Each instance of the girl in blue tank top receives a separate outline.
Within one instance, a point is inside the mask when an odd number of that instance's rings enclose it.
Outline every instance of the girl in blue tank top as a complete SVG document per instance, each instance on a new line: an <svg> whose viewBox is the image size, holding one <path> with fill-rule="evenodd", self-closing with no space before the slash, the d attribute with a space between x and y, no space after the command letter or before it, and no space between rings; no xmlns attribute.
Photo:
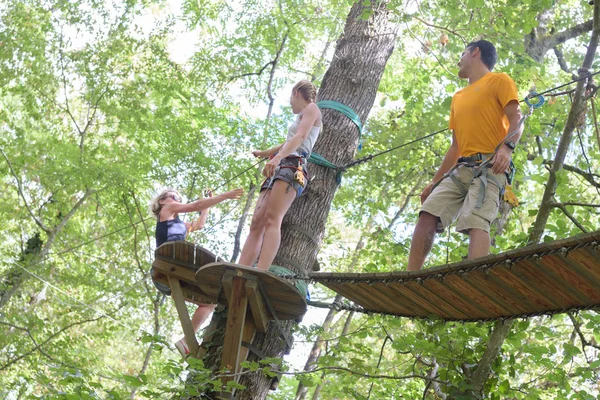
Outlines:
<svg viewBox="0 0 600 400"><path fill-rule="evenodd" d="M208 216L208 208L228 199L239 199L243 193L242 189L237 189L215 196L185 204L182 203L181 195L176 190L169 188L158 194L150 203L150 209L153 215L157 220L155 237L157 248L166 242L185 240L188 233L201 229L204 225ZM208 304L199 304L193 316L191 322L196 332L214 309L216 305ZM179 217L179 213L196 212L202 212L199 219L190 223L182 221ZM158 274L152 269L153 282L159 291L166 295L172 295L169 286L154 280ZM184 338L174 344L183 356L189 355L189 349Z"/></svg>
<svg viewBox="0 0 600 400"><path fill-rule="evenodd" d="M306 187L308 181L308 177L306 168L307 160L322 128L322 122L320 110L315 103L316 97L316 88L310 81L300 81L293 88L290 103L293 113L297 115L297 119L290 126L286 140L283 144L264 151L254 151L253 155L257 157L270 157L270 161L264 166L263 175L267 178L261 187L261 193L257 201L249 232L238 263L251 267L258 259L257 268L263 270L268 270L276 255L280 244L281 236L281 222L295 198L299 196Z"/></svg>

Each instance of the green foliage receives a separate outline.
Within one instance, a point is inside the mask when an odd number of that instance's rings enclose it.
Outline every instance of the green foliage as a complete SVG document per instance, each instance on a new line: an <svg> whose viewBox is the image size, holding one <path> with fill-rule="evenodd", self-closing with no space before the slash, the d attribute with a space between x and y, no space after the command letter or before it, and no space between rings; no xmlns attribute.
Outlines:
<svg viewBox="0 0 600 400"><path fill-rule="evenodd" d="M166 1L104 1L52 2L9 0L0 5L0 133L3 239L0 248L0 294L7 297L0 322L0 398L94 399L161 398L192 396L220 388L220 380L198 360L180 361L171 343L179 328L173 305L158 295L147 277L153 255L153 226L145 206L159 187L178 186L189 200L198 197L202 187L218 187L252 164L250 150L281 142L292 116L283 108L292 82L305 77L320 82L352 3L346 0L312 1L183 1L181 11ZM499 46L498 70L513 76L523 98L533 86L538 92L570 79L549 53L541 64L528 56L524 42L534 28L540 37L562 31L591 18L588 2L440 0L413 5L392 0L387 6L399 29L396 47L382 78L373 110L365 124L363 156L388 149L446 127L451 95L465 85L456 75L458 58L467 41L484 36ZM298 380L310 388L309 394L322 384L321 398L435 398L437 390L451 398L468 398L468 381L486 349L492 326L488 323L447 324L434 320L411 320L354 315L347 335L340 337L346 314L327 333L319 324L297 328L295 336L313 341L320 334L328 341L317 367L341 367L355 372L332 370L283 378L272 399L293 398ZM432 177L450 143L449 131L383 155L347 172L335 198L319 260L323 270L382 272L404 268L419 204L419 193ZM572 316L538 317L516 323L495 361L485 388L486 398L597 399L600 318L594 310ZM526 244L570 106L569 96L552 97L527 120L525 132L513 157L518 167L514 188L523 205L514 210L493 251L498 252ZM600 155L590 111L574 137L566 162L570 170L559 172L555 202L597 203L598 192L589 179L597 181ZM208 221L212 229L192 236L221 254L231 253L231 233L242 208L234 205L216 207ZM467 255L466 238L450 230L439 237L428 263L434 265L458 261ZM543 240L573 236L580 231L558 208L551 214ZM578 70L589 37L586 33L560 45L570 72ZM596 208L567 205L566 210L587 230L596 230L600 219ZM247 368L272 376L286 365L276 358L246 364ZM175 60L173 44L190 52L188 61ZM248 187L254 179L246 173L228 184ZM438 390L421 378L435 371L440 384ZM316 286L312 293L321 299L334 298L330 291ZM276 99L270 120L266 119L271 95ZM368 20L373 14L369 6L361 17ZM574 323L587 343L584 348ZM280 54L272 76L273 59Z"/></svg>

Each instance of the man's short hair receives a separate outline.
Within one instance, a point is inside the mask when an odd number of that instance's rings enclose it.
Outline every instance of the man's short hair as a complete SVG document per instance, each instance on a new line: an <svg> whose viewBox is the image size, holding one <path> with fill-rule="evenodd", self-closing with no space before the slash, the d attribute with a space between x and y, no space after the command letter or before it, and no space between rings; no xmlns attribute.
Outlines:
<svg viewBox="0 0 600 400"><path fill-rule="evenodd" d="M480 48L481 58L482 62L487 66L490 71L493 70L498 58L495 46L491 42L484 40L477 40L469 43L466 48L471 51L476 48Z"/></svg>

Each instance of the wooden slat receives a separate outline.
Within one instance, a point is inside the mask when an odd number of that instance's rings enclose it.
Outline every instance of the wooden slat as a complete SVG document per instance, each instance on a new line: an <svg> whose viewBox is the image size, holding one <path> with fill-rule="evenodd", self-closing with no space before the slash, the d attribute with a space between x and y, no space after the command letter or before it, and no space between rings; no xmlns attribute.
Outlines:
<svg viewBox="0 0 600 400"><path fill-rule="evenodd" d="M178 279L170 277L169 280L171 290L181 324L183 329L186 342L190 350L191 356L196 357L199 352L199 345L195 335L195 332L193 328L185 302L183 294Z"/></svg>
<svg viewBox="0 0 600 400"><path fill-rule="evenodd" d="M436 291L442 295L445 301L455 304L465 311L470 318L481 318L485 317L485 313L471 301L467 300L464 295L457 291L452 287L439 280L434 278L427 281L427 284L431 286L431 289Z"/></svg>
<svg viewBox="0 0 600 400"><path fill-rule="evenodd" d="M389 297L383 297L378 295L378 291L372 289L374 288L370 284L363 282L359 282L361 283L354 284L352 290L356 291L357 294L368 301L371 309L380 309L386 312L392 312L396 309L394 301L391 301Z"/></svg>
<svg viewBox="0 0 600 400"><path fill-rule="evenodd" d="M250 306L252 315L252 319L257 330L263 333L267 331L268 323L270 319L270 313L266 309L265 305L264 300L260 292L257 282L249 280L247 280L245 285L246 291L248 295L248 299Z"/></svg>
<svg viewBox="0 0 600 400"><path fill-rule="evenodd" d="M519 314L525 313L531 305L528 299L520 295L518 291L503 281L497 278L495 274L489 273L486 275L482 270L478 271L472 271L462 276L463 280L476 287L481 288L483 292L494 299L495 303L501 306L503 310L502 315ZM507 268L503 266L498 266L494 269L505 272Z"/></svg>
<svg viewBox="0 0 600 400"><path fill-rule="evenodd" d="M382 297L390 300L400 312L399 314L404 315L417 315L426 316L426 313L422 315L418 313L423 309L416 304L411 299L406 297L389 287L389 284L388 284L382 282L371 285Z"/></svg>
<svg viewBox="0 0 600 400"><path fill-rule="evenodd" d="M435 314L442 317L447 318L467 319L471 318L468 314L456 307L453 303L445 301L445 299L429 288L426 282L416 283L415 281L414 285L405 285L413 288L418 290L428 299L430 303L436 306L438 311Z"/></svg>
<svg viewBox="0 0 600 400"><path fill-rule="evenodd" d="M378 310L388 312L385 310L392 310L391 305L385 303L385 299L374 299L372 294L359 288L352 284L331 284L330 288L345 297L360 305L367 310Z"/></svg>
<svg viewBox="0 0 600 400"><path fill-rule="evenodd" d="M547 269L541 260L538 261L526 260L520 264L520 269L531 283L533 283L543 291L550 293L554 296L555 303L558 304L559 308L561 309L569 307L572 302L571 298L568 295L561 291L560 285L545 273Z"/></svg>
<svg viewBox="0 0 600 400"><path fill-rule="evenodd" d="M474 304L477 304L480 309L485 312L485 315L492 316L503 316L503 307L500 305L492 298L479 288L474 286L470 283L465 281L459 274L450 274L445 277L445 283L455 288L459 291L467 294Z"/></svg>
<svg viewBox="0 0 600 400"><path fill-rule="evenodd" d="M437 307L430 303L429 299L426 298L423 293L419 293L411 289L408 285L419 285L415 282L401 283L389 283L388 287L398 293L406 297L411 299L420 309L420 314L431 315L438 315L439 311Z"/></svg>
<svg viewBox="0 0 600 400"><path fill-rule="evenodd" d="M240 351L248 303L248 299L245 290L245 279L234 276L230 297L231 301L228 310L228 315L222 353L221 365L221 369L227 369L234 373L239 372L240 364ZM235 378L231 377L224 377L222 379L223 384Z"/></svg>
<svg viewBox="0 0 600 400"><path fill-rule="evenodd" d="M500 281L513 286L520 294L530 300L537 308L548 309L554 307L559 307L557 303L555 303L551 293L544 292L537 287L531 284L523 275L521 268L509 268L505 267L501 268L496 267L489 270L489 276L494 277L496 281ZM523 313L524 311L520 309L519 313Z"/></svg>
<svg viewBox="0 0 600 400"><path fill-rule="evenodd" d="M590 299L594 302L600 302L600 292L598 286L593 284L594 280L594 276L581 266L573 259L568 255L565 257L558 255L549 256L544 258L544 263L547 268L553 271L556 276L567 284L570 289L570 293L573 298L578 300L578 304L586 304Z"/></svg>
<svg viewBox="0 0 600 400"><path fill-rule="evenodd" d="M246 320L242 336L242 342L248 343L252 343L252 342L257 331L253 319L247 317ZM240 352L240 364L248 359L249 351L248 347L242 345Z"/></svg>
<svg viewBox="0 0 600 400"><path fill-rule="evenodd" d="M570 254L569 257L576 261L580 267L585 268L590 274L594 276L594 282L600 282L600 253L591 247L587 247L578 249Z"/></svg>

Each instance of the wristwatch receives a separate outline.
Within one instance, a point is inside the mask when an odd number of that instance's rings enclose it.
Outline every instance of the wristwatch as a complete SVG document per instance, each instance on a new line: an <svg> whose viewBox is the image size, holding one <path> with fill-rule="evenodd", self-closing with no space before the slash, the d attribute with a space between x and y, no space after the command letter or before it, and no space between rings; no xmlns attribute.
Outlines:
<svg viewBox="0 0 600 400"><path fill-rule="evenodd" d="M509 148L512 150L514 150L516 147L516 145L514 141L506 141L504 144Z"/></svg>

